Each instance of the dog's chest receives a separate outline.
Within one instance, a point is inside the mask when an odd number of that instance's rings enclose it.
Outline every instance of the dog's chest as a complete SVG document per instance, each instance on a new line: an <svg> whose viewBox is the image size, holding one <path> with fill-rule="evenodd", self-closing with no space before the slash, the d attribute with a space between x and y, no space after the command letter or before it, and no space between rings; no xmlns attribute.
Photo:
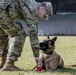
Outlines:
<svg viewBox="0 0 76 75"><path fill-rule="evenodd" d="M58 58L56 54L49 55L45 54L43 54L43 60L46 67L46 69L55 69L58 65Z"/></svg>
<svg viewBox="0 0 76 75"><path fill-rule="evenodd" d="M43 53L42 55L42 59L43 59L45 63L51 63L49 62L54 63L59 60L58 59L58 58L56 54L54 53L50 55L46 54Z"/></svg>

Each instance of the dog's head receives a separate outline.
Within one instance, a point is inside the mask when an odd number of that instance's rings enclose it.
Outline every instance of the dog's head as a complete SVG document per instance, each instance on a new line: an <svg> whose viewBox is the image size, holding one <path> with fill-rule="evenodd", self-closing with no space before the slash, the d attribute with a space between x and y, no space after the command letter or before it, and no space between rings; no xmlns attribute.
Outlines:
<svg viewBox="0 0 76 75"><path fill-rule="evenodd" d="M46 39L42 42L39 43L40 47L41 50L45 53L49 53L53 51L54 51L55 47L55 42L57 39L57 37L55 37L51 39L50 40L49 34Z"/></svg>

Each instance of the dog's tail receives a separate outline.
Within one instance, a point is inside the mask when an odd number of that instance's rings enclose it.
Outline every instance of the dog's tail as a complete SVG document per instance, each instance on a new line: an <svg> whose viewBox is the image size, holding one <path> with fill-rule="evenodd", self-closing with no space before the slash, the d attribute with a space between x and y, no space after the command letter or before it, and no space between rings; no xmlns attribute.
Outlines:
<svg viewBox="0 0 76 75"><path fill-rule="evenodd" d="M70 67L76 67L76 63L75 65L65 65L63 66Z"/></svg>

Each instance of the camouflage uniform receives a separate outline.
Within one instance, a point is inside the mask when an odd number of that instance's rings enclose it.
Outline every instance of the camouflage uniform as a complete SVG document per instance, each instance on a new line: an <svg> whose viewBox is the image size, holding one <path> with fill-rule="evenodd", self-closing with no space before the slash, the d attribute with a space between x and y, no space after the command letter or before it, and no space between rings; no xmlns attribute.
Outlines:
<svg viewBox="0 0 76 75"><path fill-rule="evenodd" d="M36 22L37 20L36 20L37 18L34 16L34 14L31 14L31 13L34 13L34 12L28 10L28 7L24 6L23 2L22 2L21 1L19 2L19 0L18 0L18 3L16 4L18 7L17 7L17 10L18 10L16 15L16 14L16 11L13 11L15 9L13 8L13 4L11 4L11 6L7 8L6 8L8 6L8 4L10 4L10 2L7 4L7 3L3 3L3 4L1 4L1 6L0 6L0 55L5 54L5 52L7 52L6 46L7 47L7 44L8 44L8 36L10 36L11 37L11 42L8 50L9 51L7 57L6 63L5 63L5 61L4 61L4 63L0 66L3 67L4 70L5 66L9 62L9 60L16 61L18 57L21 55L22 49L23 48L24 40L25 40L26 35L24 31L22 26L19 21L18 22L16 18L25 19L28 28L28 31L29 31L30 41L31 41L32 49L34 50L33 52L35 57L38 57L38 53L39 53L38 47L39 47L38 42L39 42L38 37L37 37L37 22ZM20 3L19 5L18 3ZM9 11L8 13L7 11ZM15 16L14 14L16 14ZM25 17L23 18L23 16ZM6 64L4 65L4 63ZM5 59L2 59L5 60ZM19 7L21 7L19 8ZM9 10L8 9L9 8ZM22 8L20 9L20 8ZM23 9L23 8L25 8ZM20 11L18 12L18 11ZM12 12L14 12L12 13ZM13 13L15 13L13 14ZM5 38L7 38L5 39ZM3 66L4 65L4 67ZM12 8L12 9L11 9ZM19 9L19 10L18 9ZM5 50L6 50L6 51ZM6 53L7 54L7 53ZM8 69L9 69L9 68Z"/></svg>
<svg viewBox="0 0 76 75"><path fill-rule="evenodd" d="M38 23L37 16L36 12L38 7L40 4L37 3L33 0L34 1L34 5L32 4L32 0L6 0L6 3L3 3L3 5L0 12L1 16L0 14L0 22L1 31L0 33L2 38L3 36L3 35L7 37L9 36L11 37L11 41L10 45L8 49L9 52L8 53L6 62L3 68L3 70L14 70L9 67L11 66L12 68L14 64L14 61L17 61L17 59L21 54L24 42L26 35L26 33L25 33L23 28L21 24L18 20L20 19L24 19L26 23L26 25L28 29L30 39L31 45L33 51L34 57L39 57L39 40L37 36L38 30L38 26L37 28ZM0 40L2 40L7 44L8 42L9 41L5 41L2 39ZM1 51L6 50L6 48L4 48L0 50ZM3 46L5 45L7 47L3 42ZM6 39L8 40L8 38ZM11 59L11 63L10 61ZM12 66L11 64L12 62ZM34 6L31 6L32 5ZM10 62L10 65L9 64Z"/></svg>
<svg viewBox="0 0 76 75"><path fill-rule="evenodd" d="M18 18L23 19L25 20L27 28L28 28L28 31L30 39L31 46L33 51L34 57L38 57L39 55L39 41L37 36L38 32L38 25L37 27L38 23L38 22L36 14L36 9L38 6L37 7L37 3L35 2L33 2L36 3L36 4L34 4L34 6L31 5L33 5L32 2L31 0L14 0L13 4L17 7L15 7L16 9L18 14ZM35 0L33 0L33 1L34 1ZM34 9L34 7L35 7L35 8Z"/></svg>
<svg viewBox="0 0 76 75"><path fill-rule="evenodd" d="M13 7L10 11L11 6L9 9L9 12L7 12L8 10L8 8L7 8L10 3L7 3L0 0L2 2L4 3L1 3L0 6L0 62L1 60L0 65L1 69L2 68L5 62L5 61L8 62L9 60L16 61L17 59L21 54L22 50L26 35L20 22L17 21L17 19L15 19L16 14L15 16L13 15L12 14L12 10L14 10ZM7 56L7 60L6 60L7 48L6 50L8 43L8 36L12 37L11 38L11 42L8 50L9 51ZM16 13L15 11L14 13Z"/></svg>

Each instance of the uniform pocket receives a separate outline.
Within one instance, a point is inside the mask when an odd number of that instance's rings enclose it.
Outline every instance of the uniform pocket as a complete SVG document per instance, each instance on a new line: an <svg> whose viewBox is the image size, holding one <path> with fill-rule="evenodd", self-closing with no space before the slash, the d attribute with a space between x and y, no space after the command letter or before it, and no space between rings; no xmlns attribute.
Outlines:
<svg viewBox="0 0 76 75"><path fill-rule="evenodd" d="M16 9L13 3L10 7L9 5L8 11L9 9L9 16L13 19L17 18L18 16L17 10Z"/></svg>

